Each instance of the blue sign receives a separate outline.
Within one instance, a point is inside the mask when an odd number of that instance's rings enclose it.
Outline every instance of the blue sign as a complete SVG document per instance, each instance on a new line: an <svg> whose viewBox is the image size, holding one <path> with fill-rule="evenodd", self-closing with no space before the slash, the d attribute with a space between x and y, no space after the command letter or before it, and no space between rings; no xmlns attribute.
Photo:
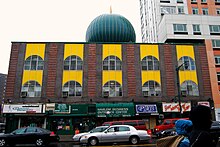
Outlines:
<svg viewBox="0 0 220 147"><path fill-rule="evenodd" d="M151 104L153 105L136 105L136 112L139 113L157 113L157 108L156 104Z"/></svg>

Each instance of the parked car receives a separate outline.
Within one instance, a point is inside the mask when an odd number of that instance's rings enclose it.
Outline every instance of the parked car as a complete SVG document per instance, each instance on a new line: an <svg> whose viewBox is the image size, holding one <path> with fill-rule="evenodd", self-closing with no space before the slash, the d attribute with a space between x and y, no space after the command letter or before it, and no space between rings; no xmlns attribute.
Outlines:
<svg viewBox="0 0 220 147"><path fill-rule="evenodd" d="M157 134L155 134L157 138L167 137L168 136L172 136L178 134L176 132L176 128L175 127L173 128L164 130L157 132L155 133Z"/></svg>
<svg viewBox="0 0 220 147"><path fill-rule="evenodd" d="M80 140L80 143L84 144L88 144L93 146L98 144L101 143L110 143L125 142L129 142L132 144L138 144L140 140L141 141L148 141L152 138L151 137L147 132L146 130L138 130L133 127L134 126L124 125L114 125L109 127L102 132L91 133L86 135L82 136Z"/></svg>
<svg viewBox="0 0 220 147"><path fill-rule="evenodd" d="M101 126L97 127L93 129L88 132L81 133L77 134L74 135L72 139L73 139L74 142L79 142L82 136L85 135L89 134L90 133L101 132L105 130L105 129L109 127L107 126Z"/></svg>
<svg viewBox="0 0 220 147"><path fill-rule="evenodd" d="M34 144L37 146L47 146L49 143L54 142L58 142L60 138L59 137L59 136L55 134L55 133L45 129L36 127L24 127L26 128L21 128L13 131L13 132L6 134L0 135L0 146L5 146L10 145L8 146L13 146L16 144Z"/></svg>
<svg viewBox="0 0 220 147"><path fill-rule="evenodd" d="M115 121L105 122L101 125L104 126L120 125L130 125L134 127L138 130L147 130L146 126L146 122L143 120L123 120L119 121Z"/></svg>

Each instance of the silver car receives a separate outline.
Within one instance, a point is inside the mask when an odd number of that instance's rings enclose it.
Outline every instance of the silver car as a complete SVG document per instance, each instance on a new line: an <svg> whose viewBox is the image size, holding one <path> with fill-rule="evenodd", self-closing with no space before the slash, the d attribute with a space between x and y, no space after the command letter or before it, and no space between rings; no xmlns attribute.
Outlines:
<svg viewBox="0 0 220 147"><path fill-rule="evenodd" d="M100 126L98 127L97 127L93 129L88 132L81 133L74 135L72 139L73 139L74 142L79 142L81 137L84 135L86 135L90 133L101 132L105 130L105 129L109 127L107 126Z"/></svg>
<svg viewBox="0 0 220 147"><path fill-rule="evenodd" d="M80 143L84 144L88 144L93 146L98 144L99 143L110 143L125 142L129 142L132 144L138 144L140 140L141 141L148 141L152 138L151 137L147 132L146 130L136 130L133 126L127 125L115 125L111 126L102 132L91 133L89 134L83 135L80 140Z"/></svg>

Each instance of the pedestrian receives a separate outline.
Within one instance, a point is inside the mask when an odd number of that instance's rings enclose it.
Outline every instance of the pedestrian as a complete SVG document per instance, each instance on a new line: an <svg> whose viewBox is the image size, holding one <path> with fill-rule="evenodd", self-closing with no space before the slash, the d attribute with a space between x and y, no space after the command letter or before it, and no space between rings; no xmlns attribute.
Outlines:
<svg viewBox="0 0 220 147"><path fill-rule="evenodd" d="M193 124L193 129L191 133L190 134L189 138L191 146L192 147L214 147L216 146L215 143L214 143L210 133L209 132L212 122L212 117L210 108L206 106L200 105L199 105L195 107L190 111L190 117L189 117Z"/></svg>

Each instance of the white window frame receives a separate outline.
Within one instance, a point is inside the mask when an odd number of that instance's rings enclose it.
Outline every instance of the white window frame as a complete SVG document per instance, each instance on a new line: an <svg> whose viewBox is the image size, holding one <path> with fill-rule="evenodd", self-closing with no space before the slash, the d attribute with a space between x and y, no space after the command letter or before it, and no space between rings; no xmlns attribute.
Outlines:
<svg viewBox="0 0 220 147"><path fill-rule="evenodd" d="M202 8L202 11L203 15L209 15L208 8Z"/></svg>
<svg viewBox="0 0 220 147"><path fill-rule="evenodd" d="M200 25L198 24L193 24L193 32L200 33L201 33Z"/></svg>
<svg viewBox="0 0 220 147"><path fill-rule="evenodd" d="M220 40L212 40L212 47L215 48L220 48Z"/></svg>
<svg viewBox="0 0 220 147"><path fill-rule="evenodd" d="M175 32L187 32L187 25L185 24L173 24L174 33ZM181 28L181 29L178 28L182 27Z"/></svg>
<svg viewBox="0 0 220 147"><path fill-rule="evenodd" d="M199 13L198 8L194 7L193 9L192 7L192 14L194 15L198 15ZM194 12L195 12L195 13L194 14Z"/></svg>
<svg viewBox="0 0 220 147"><path fill-rule="evenodd" d="M216 14L219 15L220 15L220 8L217 8L216 10Z"/></svg>
<svg viewBox="0 0 220 147"><path fill-rule="evenodd" d="M177 7L178 11L178 14L185 14L184 9L184 7L183 6L179 6Z"/></svg>
<svg viewBox="0 0 220 147"><path fill-rule="evenodd" d="M216 65L220 65L220 56L215 56L215 63Z"/></svg>
<svg viewBox="0 0 220 147"><path fill-rule="evenodd" d="M210 33L220 33L220 25L209 25Z"/></svg>
<svg viewBox="0 0 220 147"><path fill-rule="evenodd" d="M201 0L201 3L207 3L207 0Z"/></svg>

